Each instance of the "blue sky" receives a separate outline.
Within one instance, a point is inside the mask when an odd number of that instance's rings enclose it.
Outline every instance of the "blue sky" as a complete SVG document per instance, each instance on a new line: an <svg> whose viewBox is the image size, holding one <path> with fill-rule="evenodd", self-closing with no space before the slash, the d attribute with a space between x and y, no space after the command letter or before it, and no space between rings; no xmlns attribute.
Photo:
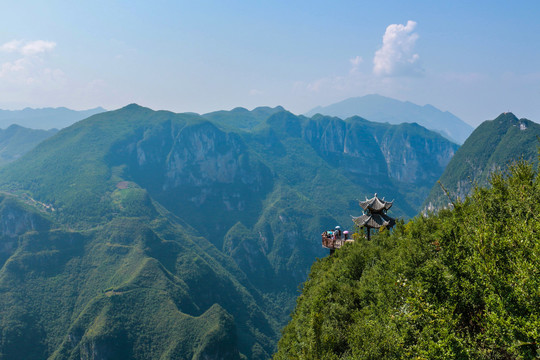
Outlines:
<svg viewBox="0 0 540 360"><path fill-rule="evenodd" d="M451 1L445 2L423 1L206 1L23 1L4 4L0 18L3 30L0 34L0 109L58 106L80 109L102 106L110 110L135 102L152 108L201 113L240 106L251 108L263 105L281 105L296 113L305 112L318 105L326 105L351 97L375 93L423 105L428 103L453 113L474 126L507 110L540 123L540 1Z"/></svg>

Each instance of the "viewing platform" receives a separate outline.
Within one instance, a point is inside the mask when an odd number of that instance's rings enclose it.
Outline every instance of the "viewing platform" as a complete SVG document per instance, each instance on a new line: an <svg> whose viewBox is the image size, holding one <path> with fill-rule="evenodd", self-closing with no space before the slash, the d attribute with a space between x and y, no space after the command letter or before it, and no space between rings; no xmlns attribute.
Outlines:
<svg viewBox="0 0 540 360"><path fill-rule="evenodd" d="M322 247L329 249L332 253L334 251L333 250L341 248L345 243L355 242L354 241L353 239L345 238L345 236L341 236L336 238L332 235L329 235L327 231L326 231L321 234L322 238Z"/></svg>

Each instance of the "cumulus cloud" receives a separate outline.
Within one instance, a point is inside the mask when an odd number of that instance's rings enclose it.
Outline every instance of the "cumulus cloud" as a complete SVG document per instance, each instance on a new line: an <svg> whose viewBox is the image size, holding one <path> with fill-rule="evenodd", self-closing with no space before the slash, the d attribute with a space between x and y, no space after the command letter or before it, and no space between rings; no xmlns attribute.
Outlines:
<svg viewBox="0 0 540 360"><path fill-rule="evenodd" d="M19 40L13 40L3 44L0 48L3 52L11 53L16 52L26 56L29 56L51 51L57 46L55 42L41 40L31 41L24 42Z"/></svg>
<svg viewBox="0 0 540 360"><path fill-rule="evenodd" d="M16 55L12 57L12 61L7 61L0 64L0 78L14 82L23 83L35 83L38 78L42 75L46 78L50 78L53 73L57 78L61 71L54 69L47 68L44 64L41 54L51 51L55 48L56 44L55 42L41 40L31 41L12 40L1 45L0 51L7 53L13 53Z"/></svg>
<svg viewBox="0 0 540 360"><path fill-rule="evenodd" d="M422 70L419 63L419 55L414 52L415 43L418 38L418 34L413 32L417 23L409 20L406 25L398 24L392 24L387 27L383 39L383 43L380 49L376 51L373 61L374 65L373 70L374 74L380 76L416 76L421 74Z"/></svg>
<svg viewBox="0 0 540 360"><path fill-rule="evenodd" d="M50 51L54 49L57 43L49 41L37 40L38 41L33 41L27 43L21 47L21 53L24 55L33 55L41 53Z"/></svg>
<svg viewBox="0 0 540 360"><path fill-rule="evenodd" d="M18 51L16 50L20 48L22 42L18 40L13 40L3 44L0 48L3 52L9 52L7 53Z"/></svg>
<svg viewBox="0 0 540 360"><path fill-rule="evenodd" d="M52 51L55 47L57 43L42 40L30 41L13 40L0 45L0 53L5 53L6 58L0 65L0 97L5 98L11 94L22 93L30 93L37 90L46 91L61 87L65 81L64 73L59 69L54 68L49 65L44 53Z"/></svg>

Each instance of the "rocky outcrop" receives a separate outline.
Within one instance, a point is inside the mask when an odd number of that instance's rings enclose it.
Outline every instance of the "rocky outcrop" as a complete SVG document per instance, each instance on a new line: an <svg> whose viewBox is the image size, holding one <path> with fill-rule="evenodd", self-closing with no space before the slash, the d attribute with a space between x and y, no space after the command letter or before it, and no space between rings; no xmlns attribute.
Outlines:
<svg viewBox="0 0 540 360"><path fill-rule="evenodd" d="M349 173L358 175L375 176L379 178L389 178L403 183L431 185L442 173L457 149L457 145L434 133L416 124L403 124L396 126L384 124L375 124L357 117L346 121L336 118L326 117L318 115L307 121L303 129L303 136L316 150L320 154L330 161L341 167L345 168Z"/></svg>
<svg viewBox="0 0 540 360"><path fill-rule="evenodd" d="M3 237L13 238L32 230L42 231L49 229L49 223L40 216L33 212L23 208L25 207L15 199L8 196L0 197L0 236Z"/></svg>
<svg viewBox="0 0 540 360"><path fill-rule="evenodd" d="M385 159L390 177L399 181L412 184L417 183L432 183L438 179L453 156L458 146L445 139L441 136L435 136L435 134L427 134L427 130L416 124L402 124L396 128L389 131L382 137L377 140Z"/></svg>
<svg viewBox="0 0 540 360"><path fill-rule="evenodd" d="M138 133L114 147L112 151L116 154L115 162L128 164L127 175L135 182L148 191L151 196L175 214L187 219L207 236L215 241L219 248L226 232L237 220L239 216L255 216L263 198L272 187L272 176L270 171L262 162L253 159L252 154L239 134L224 132L208 121L198 121L188 124L172 121L159 124L148 130L141 129ZM209 227L206 219L210 214L215 219L222 219L215 226Z"/></svg>

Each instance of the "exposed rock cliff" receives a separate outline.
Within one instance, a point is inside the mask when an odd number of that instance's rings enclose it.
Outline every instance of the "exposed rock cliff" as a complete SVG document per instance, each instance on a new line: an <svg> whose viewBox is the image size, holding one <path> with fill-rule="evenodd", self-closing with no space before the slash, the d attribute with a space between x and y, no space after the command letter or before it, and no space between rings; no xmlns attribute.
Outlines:
<svg viewBox="0 0 540 360"><path fill-rule="evenodd" d="M430 186L436 180L457 150L458 146L439 135L435 134L416 124L403 124L396 126L372 123L358 117L351 118L345 121L335 118L316 116L305 124L303 134L307 141L321 154L353 174L377 177L379 179L389 178L403 183Z"/></svg>

